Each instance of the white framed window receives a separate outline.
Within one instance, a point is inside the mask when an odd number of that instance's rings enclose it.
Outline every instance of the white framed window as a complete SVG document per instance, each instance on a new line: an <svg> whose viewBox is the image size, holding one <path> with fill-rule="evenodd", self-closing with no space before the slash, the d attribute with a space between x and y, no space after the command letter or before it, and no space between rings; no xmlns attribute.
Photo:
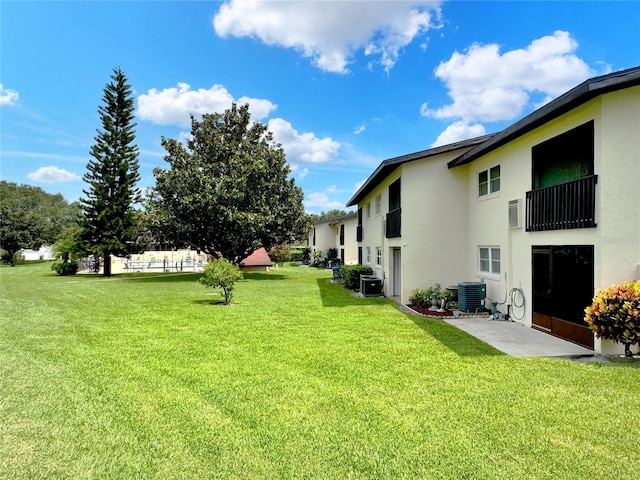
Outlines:
<svg viewBox="0 0 640 480"><path fill-rule="evenodd" d="M366 205L366 218L370 218L371 216L371 204L369 201Z"/></svg>
<svg viewBox="0 0 640 480"><path fill-rule="evenodd" d="M366 264L371 264L371 248L372 247L368 246L366 248Z"/></svg>
<svg viewBox="0 0 640 480"><path fill-rule="evenodd" d="M478 174L478 196L480 197L498 192L500 189L500 164L487 170L480 171Z"/></svg>
<svg viewBox="0 0 640 480"><path fill-rule="evenodd" d="M376 247L376 265L382 266L382 248L380 247Z"/></svg>
<svg viewBox="0 0 640 480"><path fill-rule="evenodd" d="M500 247L481 246L478 251L479 253L479 272L497 275L501 274L501 262Z"/></svg>
<svg viewBox="0 0 640 480"><path fill-rule="evenodd" d="M375 213L376 215L380 215L382 210L382 195L380 194L375 197Z"/></svg>

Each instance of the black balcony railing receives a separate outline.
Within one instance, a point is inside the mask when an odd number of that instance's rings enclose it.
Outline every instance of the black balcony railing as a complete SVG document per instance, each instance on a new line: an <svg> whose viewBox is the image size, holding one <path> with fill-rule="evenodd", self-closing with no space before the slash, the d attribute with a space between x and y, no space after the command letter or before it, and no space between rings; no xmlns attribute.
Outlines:
<svg viewBox="0 0 640 480"><path fill-rule="evenodd" d="M526 231L540 231L596 227L595 206L597 175L587 177L553 186L530 191L526 193Z"/></svg>
<svg viewBox="0 0 640 480"><path fill-rule="evenodd" d="M401 207L391 211L386 215L386 238L395 238L401 236Z"/></svg>
<svg viewBox="0 0 640 480"><path fill-rule="evenodd" d="M357 225L356 232L356 240L357 242L361 242L363 239L363 229L362 225Z"/></svg>

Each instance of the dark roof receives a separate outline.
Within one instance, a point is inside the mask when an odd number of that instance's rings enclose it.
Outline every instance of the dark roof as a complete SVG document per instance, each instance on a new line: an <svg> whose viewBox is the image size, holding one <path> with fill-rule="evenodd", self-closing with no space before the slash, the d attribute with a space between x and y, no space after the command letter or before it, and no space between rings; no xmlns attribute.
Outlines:
<svg viewBox="0 0 640 480"><path fill-rule="evenodd" d="M635 86L640 85L640 66L629 69L589 79L530 114L519 121L480 144L448 163L449 168L467 164L554 119L598 96L611 92Z"/></svg>
<svg viewBox="0 0 640 480"><path fill-rule="evenodd" d="M357 216L357 212L355 210L354 212L350 212L345 215L338 216L336 217L326 218L322 220L313 223L313 225L318 225L324 223L329 223L329 225L333 225Z"/></svg>
<svg viewBox="0 0 640 480"><path fill-rule="evenodd" d="M244 267L259 266L272 266L272 262L265 248L261 247L256 250L250 255L240 262L240 266Z"/></svg>
<svg viewBox="0 0 640 480"><path fill-rule="evenodd" d="M383 161L365 182L349 201L346 205L347 207L355 205L365 198L372 190L395 170L399 166L405 163L438 155L440 154L474 146L483 143L493 136L492 134L474 138L413 153L392 158Z"/></svg>

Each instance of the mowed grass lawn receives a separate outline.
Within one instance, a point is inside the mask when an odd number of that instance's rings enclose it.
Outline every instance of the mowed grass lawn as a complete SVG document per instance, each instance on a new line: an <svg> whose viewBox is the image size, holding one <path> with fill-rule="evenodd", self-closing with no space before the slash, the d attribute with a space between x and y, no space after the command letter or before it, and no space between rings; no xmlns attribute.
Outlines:
<svg viewBox="0 0 640 480"><path fill-rule="evenodd" d="M637 477L640 467L640 367L626 364L587 364L555 359L509 357L445 323L403 313L388 299L358 299L329 279L330 271L290 267L267 273L251 273L238 285L232 306L212 305L222 298L197 283L198 275L123 275L106 279L92 276L56 277L46 264L1 267L0 360L0 478L84 479L331 478L510 479L616 479Z"/></svg>

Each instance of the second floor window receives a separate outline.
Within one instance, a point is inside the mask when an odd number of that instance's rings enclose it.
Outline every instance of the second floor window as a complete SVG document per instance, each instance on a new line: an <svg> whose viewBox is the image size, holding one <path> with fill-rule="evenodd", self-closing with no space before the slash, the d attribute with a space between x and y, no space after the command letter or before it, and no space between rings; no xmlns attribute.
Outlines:
<svg viewBox="0 0 640 480"><path fill-rule="evenodd" d="M375 214L377 215L381 214L382 206L382 198L381 194L375 197Z"/></svg>
<svg viewBox="0 0 640 480"><path fill-rule="evenodd" d="M479 172L478 177L478 195L481 196L488 195L500 191L500 166L498 165L486 170Z"/></svg>

